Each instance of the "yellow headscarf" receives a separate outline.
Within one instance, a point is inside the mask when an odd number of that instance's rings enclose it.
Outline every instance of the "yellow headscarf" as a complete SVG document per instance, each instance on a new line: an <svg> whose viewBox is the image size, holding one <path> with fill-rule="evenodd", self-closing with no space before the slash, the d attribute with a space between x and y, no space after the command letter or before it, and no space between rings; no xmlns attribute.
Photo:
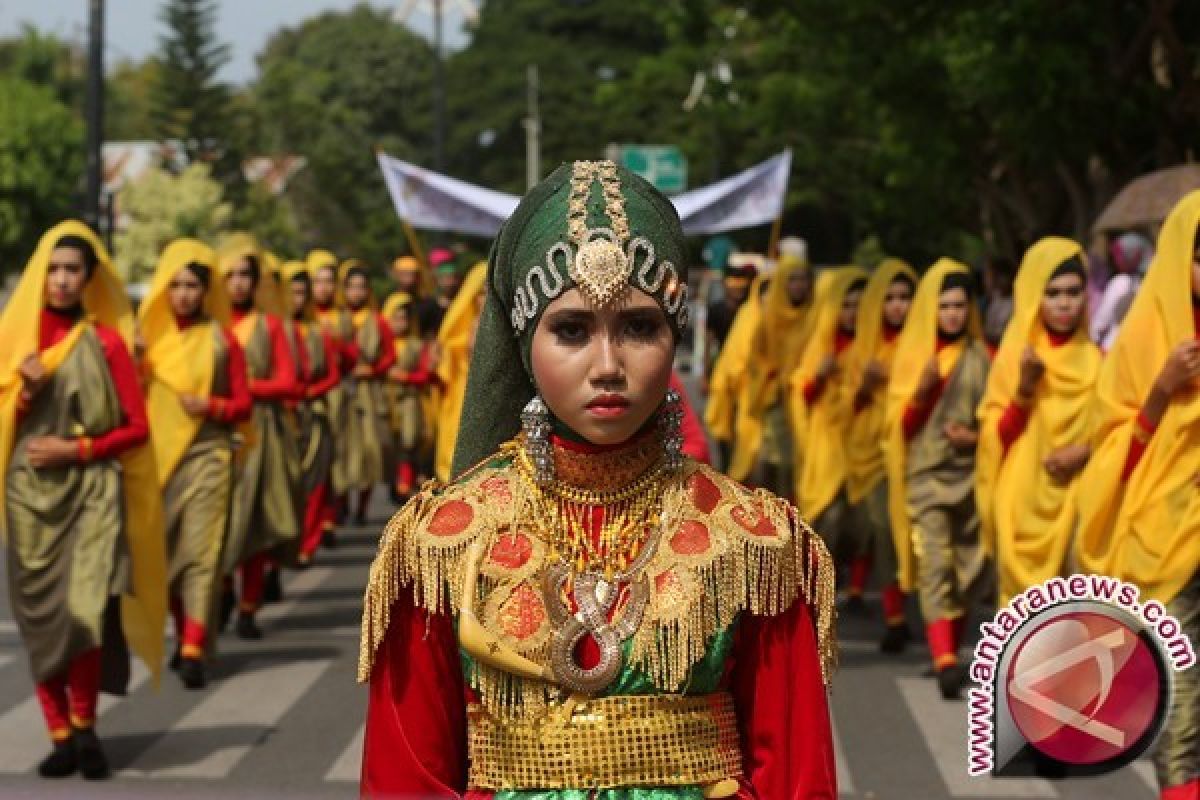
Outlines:
<svg viewBox="0 0 1200 800"><path fill-rule="evenodd" d="M328 268L334 273L335 291L332 306L326 310L322 310L314 306L314 315L322 324L328 333L336 339L340 339L342 334L338 320L344 305L339 276L338 261L335 255L328 250L318 249L309 252L305 260L309 275L314 281L318 272L323 269Z"/></svg>
<svg viewBox="0 0 1200 800"><path fill-rule="evenodd" d="M291 283L297 276L304 275L311 277L311 271L305 261L297 260L284 261L280 268L282 300L287 311L287 318L291 320L294 316L291 306ZM313 318L314 305L310 288L308 301L300 317L307 322Z"/></svg>
<svg viewBox="0 0 1200 800"><path fill-rule="evenodd" d="M705 420L715 439L733 442L733 451L726 472L737 481L745 481L754 466L763 438L763 423L761 414L755 414L756 400L753 394L754 383L749 374L751 361L760 326L763 305L762 286L765 276L759 275L753 282L748 296L736 315L716 363L710 384L709 401L705 411Z"/></svg>
<svg viewBox="0 0 1200 800"><path fill-rule="evenodd" d="M864 372L870 362L877 361L890 371L898 342L898 336L889 341L883 335L884 324L883 311L888 290L899 277L909 277L915 290L919 278L911 266L899 259L884 259L871 275L861 299L857 318L855 339L847 353L842 381L844 400L853 415L854 396L861 385ZM848 502L857 504L872 491L885 474L882 442L886 428L886 385L869 406L853 416L846 435L846 487Z"/></svg>
<svg viewBox="0 0 1200 800"><path fill-rule="evenodd" d="M470 342L480 313L479 300L484 293L487 268L486 262L480 262L471 269L445 315L438 333L437 341L441 352L437 373L445 387L438 413L435 467L437 478L449 481L461 413L464 402L470 359Z"/></svg>
<svg viewBox="0 0 1200 800"><path fill-rule="evenodd" d="M73 220L57 224L42 236L0 318L0 444L0 474L5 476L15 440L18 399L22 384L18 369L28 354L38 354L40 321L50 257L59 239L70 234L89 241L99 261L84 291L82 303L89 321L116 329L131 350L133 339L133 316L124 287L101 240L85 224ZM130 648L145 662L156 682L160 673L163 650L163 634L166 612L166 566L161 493L157 488L153 449L147 444L120 455L125 516L124 533L130 558L130 592L121 596L122 625ZM47 373L54 373L65 361L87 326L80 324L60 342L38 355ZM0 491L0 534L6 533L5 492Z"/></svg>
<svg viewBox="0 0 1200 800"><path fill-rule="evenodd" d="M367 266L359 259L351 258L343 262L338 269L338 305L347 308L351 315L355 329L359 329L379 306L368 279L368 298L366 304L357 311L353 311L346 305L344 289L350 270L357 268L365 270Z"/></svg>
<svg viewBox="0 0 1200 800"><path fill-rule="evenodd" d="M1043 458L1063 446L1086 443L1090 432L1090 411L1102 354L1089 338L1086 315L1070 341L1054 347L1040 318L1044 290L1055 270L1069 259L1084 255L1076 241L1050 236L1036 243L1024 256L1014 284L1014 312L989 372L987 388L979 410L980 438L976 461L976 494L986 552L998 561L1001 604L1026 588L1055 576L1061 569L1075 520L1075 480L1068 488L1055 485L1042 467ZM1017 393L1022 355L1027 346L1032 346L1045 365L1025 430L1005 455L997 425Z"/></svg>
<svg viewBox="0 0 1200 800"><path fill-rule="evenodd" d="M218 267L221 276L225 276L246 256L257 258L259 265L259 278L253 300L254 307L259 311L279 317L284 315L280 294L276 287L269 270L268 254L261 249L253 236L247 233L241 232L230 234L217 249Z"/></svg>
<svg viewBox="0 0 1200 800"><path fill-rule="evenodd" d="M168 245L161 255L148 292L139 310L138 325L145 345L144 370L150 377L147 393L147 409L151 427L160 487L164 487L204 421L186 412L180 402L182 395L207 396L211 394L214 363L214 335L210 325L198 324L179 329L169 301L168 288L173 278L187 265L194 262L209 268L211 275L202 313L225 328L229 325L230 307L224 284L216 272L216 254L210 247L194 239L178 239Z"/></svg>
<svg viewBox="0 0 1200 800"><path fill-rule="evenodd" d="M885 462L888 480L889 514L898 562L897 580L902 590L912 592L916 582L916 561L911 538L911 526L907 511L906 465L907 445L902 424L904 412L914 395L922 373L931 359L937 354L940 375L944 380L950 376L970 339L979 339L982 334L982 326L977 307L971 302L966 337L937 351L937 338L939 299L944 279L951 274L969 274L970 270L965 264L943 257L931 267L920 281L904 329L898 341L888 388L886 418Z"/></svg>
<svg viewBox="0 0 1200 800"><path fill-rule="evenodd" d="M814 408L808 408L803 392L804 386L814 378L824 358L833 353L838 321L844 298L853 284L867 279L866 270L851 266L824 270L818 275L814 303L814 320L801 358L788 380L794 446L795 492L802 515L812 521L832 503L845 480L846 466L844 445L845 427L848 421L847 407L842 401L839 375L832 376ZM844 363L845 352L838 361Z"/></svg>
<svg viewBox="0 0 1200 800"><path fill-rule="evenodd" d="M1140 410L1172 348L1197 336L1191 305L1191 268L1197 229L1200 224L1200 194L1199 190L1184 197L1167 218L1161 231L1154 260L1098 376L1094 452L1079 482L1088 488L1077 497L1080 520L1076 539L1079 561L1086 571L1112 575L1140 586L1143 599L1172 600L1194 575L1200 562L1200 492L1189 485L1200 469L1200 389L1194 383L1174 396L1129 481L1122 488L1120 478Z"/></svg>
<svg viewBox="0 0 1200 800"><path fill-rule="evenodd" d="M384 303L381 314L390 327L391 316L397 309L406 307L410 309L410 318L409 333L405 336L396 336L397 347L404 341L415 338L420 338L416 317L412 312L414 298L408 292L398 291L390 294Z"/></svg>
<svg viewBox="0 0 1200 800"><path fill-rule="evenodd" d="M798 271L811 269L808 263L794 256L785 255L781 258L763 299L763 308L758 337L761 348L761 367L767 380L765 387L770 392L786 384L787 377L797 367L812 330L811 309L816 306L812 303L797 307L791 303L788 293L788 282L791 276ZM762 410L766 410L772 399L764 398Z"/></svg>

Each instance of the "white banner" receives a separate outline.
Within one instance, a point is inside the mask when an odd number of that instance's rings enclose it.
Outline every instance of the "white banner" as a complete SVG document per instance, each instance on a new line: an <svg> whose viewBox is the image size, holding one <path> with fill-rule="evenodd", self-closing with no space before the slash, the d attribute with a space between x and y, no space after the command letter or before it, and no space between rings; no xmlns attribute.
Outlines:
<svg viewBox="0 0 1200 800"><path fill-rule="evenodd" d="M518 196L488 189L430 171L379 152L377 157L397 214L414 227L491 237L495 235L519 202ZM770 223L782 213L791 165L791 151L787 150L754 167L711 185L680 194L671 199L681 217L685 235L711 234Z"/></svg>

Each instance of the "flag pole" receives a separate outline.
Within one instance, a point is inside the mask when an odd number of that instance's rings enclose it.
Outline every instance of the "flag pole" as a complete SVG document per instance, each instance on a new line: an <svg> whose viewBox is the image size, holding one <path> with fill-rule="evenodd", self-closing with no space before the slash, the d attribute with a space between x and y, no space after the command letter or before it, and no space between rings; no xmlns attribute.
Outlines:
<svg viewBox="0 0 1200 800"><path fill-rule="evenodd" d="M772 224L767 252L767 257L773 260L778 257L778 250L781 233L783 211L775 218Z"/></svg>

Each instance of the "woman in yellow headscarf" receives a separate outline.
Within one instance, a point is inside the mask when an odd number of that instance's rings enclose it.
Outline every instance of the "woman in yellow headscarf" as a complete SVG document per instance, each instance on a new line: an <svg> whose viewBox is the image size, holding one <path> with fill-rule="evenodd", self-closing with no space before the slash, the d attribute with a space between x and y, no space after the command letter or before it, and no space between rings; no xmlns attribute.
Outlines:
<svg viewBox="0 0 1200 800"><path fill-rule="evenodd" d="M787 379L789 404L798 457L795 491L801 514L814 521L813 526L836 556L846 505L841 494L846 477L845 434L850 415L842 396L842 370L849 346L854 340L858 307L868 274L858 266L823 270L818 276L812 330L798 364Z"/></svg>
<svg viewBox="0 0 1200 800"><path fill-rule="evenodd" d="M395 451L393 468L389 470L393 483L393 494L396 500L406 500L416 486L416 467L423 435L422 391L431 378L428 366L428 348L418 329L416 314L415 297L405 292L395 292L385 301L382 313L392 332L397 360L389 373L386 386Z"/></svg>
<svg viewBox="0 0 1200 800"><path fill-rule="evenodd" d="M144 351L142 366L159 483L163 494L169 564L169 594L180 645L172 662L187 689L197 689L206 686L205 655L216 591L220 581L220 554L224 542L233 477L233 435L235 426L249 419L252 408L242 348L228 328L231 307L222 281L214 278L216 255L211 248L193 239L178 239L162 252L148 293L139 309L138 324Z"/></svg>
<svg viewBox="0 0 1200 800"><path fill-rule="evenodd" d="M886 388L900 334L909 313L918 278L911 266L898 259L884 259L872 273L859 306L855 337L847 354L842 382L844 401L851 416L845 439L846 473L846 497L850 507L850 521L865 545L852 561L847 590L847 609L865 608L862 597L872 566L883 578L881 600L886 628L880 647L884 653L902 652L911 636L905 617L905 597L895 580L896 558L888 516L886 475L883 443L886 430Z"/></svg>
<svg viewBox="0 0 1200 800"><path fill-rule="evenodd" d="M1003 337L989 375L987 389L978 413L981 435L977 461L976 490L984 547L997 565L1000 606L1009 602L1016 594L1061 572L1075 521L1075 478L1089 457L1090 412L1102 354L1089 338L1086 316L1086 273L1081 246L1070 240L1051 236L1038 242L1026 253L1016 277L1014 314Z"/></svg>
<svg viewBox="0 0 1200 800"><path fill-rule="evenodd" d="M789 401L789 379L799 362L811 335L813 324L813 276L809 264L797 256L786 255L781 258L762 299L762 309L747 362L745 413L751 416L762 433L760 443L752 438L743 446L739 438L735 460L737 470L749 472L760 461L763 469L763 486L782 495L793 491L801 465L795 443L804 437L798 436Z"/></svg>
<svg viewBox="0 0 1200 800"><path fill-rule="evenodd" d="M19 632L27 650L38 697L55 749L38 767L43 777L62 777L80 770L86 779L104 779L110 772L94 728L101 669L105 609L111 594L121 594L121 618L126 640L157 678L161 663L166 601L161 495L155 482L154 453L147 443L149 429L136 368L129 352L133 334L132 315L124 288L100 239L83 223L68 221L45 232L0 317L0 474L5 478L0 500L0 530L5 536L10 602ZM129 555L127 578L117 583L117 552Z"/></svg>
<svg viewBox="0 0 1200 800"><path fill-rule="evenodd" d="M436 345L438 354L436 374L443 387L442 398L438 411L435 470L438 479L444 481L451 479L451 468L461 413L465 399L467 377L476 329L485 297L487 262L479 262L467 275L462 286L447 310L439 331Z"/></svg>
<svg viewBox="0 0 1200 800"><path fill-rule="evenodd" d="M359 478L352 488L358 491L357 524L365 524L370 495L378 483L392 480L387 475L387 466L393 463L393 445L384 387L387 375L396 360L393 335L384 317L378 312L365 266L355 258L343 263L340 269L341 288L353 330L352 338L343 345L349 362L347 397L350 407L350 416L358 418L348 433L349 458L357 463L352 468Z"/></svg>
<svg viewBox="0 0 1200 800"><path fill-rule="evenodd" d="M1142 604L1152 600L1163 603L1192 642L1200 641L1200 367L1200 250L1196 246L1200 221L1200 192L1193 192L1182 199L1164 222L1155 258L1099 374L1092 456L1079 481L1087 490L1076 497L1080 520L1076 538L1077 556L1084 571L1113 576L1139 586ZM1197 732L1200 728L1200 667L1176 673L1171 712L1156 745L1155 762L1163 797L1196 797L1200 791L1200 751L1197 747Z"/></svg>
<svg viewBox="0 0 1200 800"><path fill-rule="evenodd" d="M761 443L762 421L752 415L751 390L748 369L762 314L762 294L767 279L761 275L752 282L749 295L738 311L716 361L709 383L708 400L705 411L705 422L720 451L722 466L726 472L737 480L744 481L752 469Z"/></svg>
<svg viewBox="0 0 1200 800"><path fill-rule="evenodd" d="M907 322L897 345L888 392L885 460L889 490L889 512L898 563L897 579L902 591L917 591L940 689L945 698L957 697L967 676L956 656L969 600L984 587L986 561L979 540L979 522L974 499L975 448L977 444L976 411L984 393L989 365L978 313L972 298L974 286L968 267L945 257L933 265L920 281Z"/></svg>
<svg viewBox="0 0 1200 800"><path fill-rule="evenodd" d="M270 309L278 306L278 297L263 274L261 253L254 239L245 234L234 234L219 250L218 263L232 306L232 330L245 353L249 388L253 401L252 419L244 428L246 440L238 461L228 536L223 559L224 572L228 577L240 566L242 578L242 593L237 624L238 635L249 640L263 637L254 618L262 602L267 567L272 557L299 545L301 513L294 439L286 418L286 406L300 394L297 371L282 319Z"/></svg>
<svg viewBox="0 0 1200 800"><path fill-rule="evenodd" d="M316 321L313 306L312 282L306 263L299 261L288 261L281 265L281 278L286 291L290 318L285 328L291 347L297 358L298 379L302 382L302 392L294 403L296 426L296 453L299 459L300 487L304 502L302 533L296 564L303 569L311 564L326 532L333 528L336 512L330 477L335 456L334 429L330 397L340 384L339 352L332 335Z"/></svg>

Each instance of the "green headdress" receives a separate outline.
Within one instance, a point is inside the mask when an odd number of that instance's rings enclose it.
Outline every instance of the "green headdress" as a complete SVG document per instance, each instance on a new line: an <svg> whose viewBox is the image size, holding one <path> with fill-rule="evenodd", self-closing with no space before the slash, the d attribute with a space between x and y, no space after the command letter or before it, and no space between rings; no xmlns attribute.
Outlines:
<svg viewBox="0 0 1200 800"><path fill-rule="evenodd" d="M530 362L531 337L547 306L566 291L577 286L593 305L602 308L618 300L627 286L639 289L654 298L664 311L678 340L687 323L687 269L683 234L677 212L669 200L645 180L609 161L581 161L563 165L524 197L495 240L489 258L486 299L476 337L453 465L455 475L490 455L520 429L520 412L536 392Z"/></svg>

